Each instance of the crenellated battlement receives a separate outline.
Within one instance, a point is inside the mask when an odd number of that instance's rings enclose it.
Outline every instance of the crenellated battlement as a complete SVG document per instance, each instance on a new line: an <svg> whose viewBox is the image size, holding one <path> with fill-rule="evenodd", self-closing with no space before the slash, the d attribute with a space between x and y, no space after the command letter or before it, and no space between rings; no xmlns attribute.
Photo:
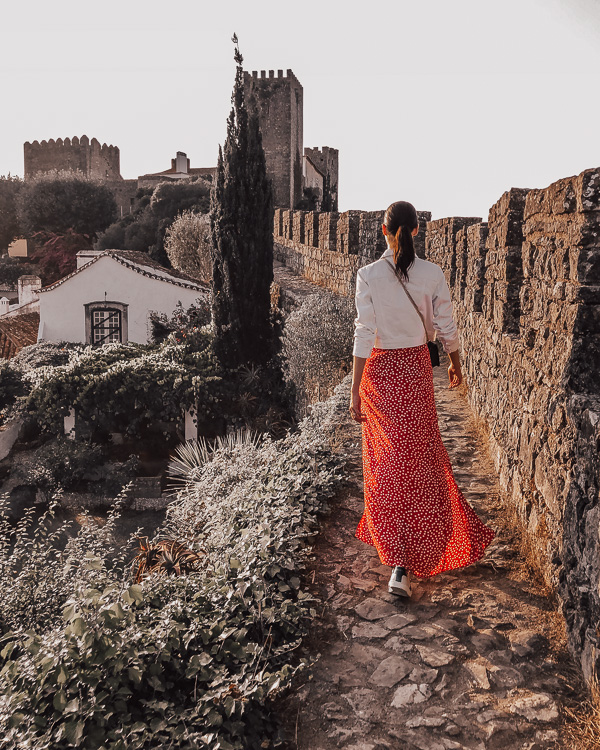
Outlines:
<svg viewBox="0 0 600 750"><path fill-rule="evenodd" d="M326 146L322 147L305 147L304 151L306 155L316 156L320 156L324 158L340 155L338 149Z"/></svg>
<svg viewBox="0 0 600 750"><path fill-rule="evenodd" d="M339 294L352 294L357 270L360 266L377 259L387 246L382 232L383 211L373 211L369 212L352 210L341 213L280 209L276 209L274 215L274 238L276 258L310 280ZM423 257L425 241L425 227L432 215L428 212L419 212L421 230L415 241L416 253Z"/></svg>
<svg viewBox="0 0 600 750"><path fill-rule="evenodd" d="M299 84L299 81L291 69L287 69L286 74L282 69L278 69L276 77L274 69L269 71L263 70L259 71L245 72L245 76L247 76L257 80L260 79L266 80L273 79L275 80L280 79L287 79L292 80Z"/></svg>
<svg viewBox="0 0 600 750"><path fill-rule="evenodd" d="M51 139L39 141L28 142L24 144L25 179L30 179L37 174L41 174L53 171L67 171L80 172L88 177L106 181L121 180L120 169L120 152L118 147L112 145L102 144L95 138L89 139L86 134L80 137Z"/></svg>

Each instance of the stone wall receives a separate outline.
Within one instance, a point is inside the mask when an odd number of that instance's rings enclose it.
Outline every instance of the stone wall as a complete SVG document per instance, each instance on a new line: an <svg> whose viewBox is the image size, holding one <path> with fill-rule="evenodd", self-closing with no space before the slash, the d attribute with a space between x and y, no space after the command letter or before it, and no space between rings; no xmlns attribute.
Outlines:
<svg viewBox="0 0 600 750"><path fill-rule="evenodd" d="M539 190L510 189L489 210L488 222L475 218L455 217L428 222L417 252L441 266L450 285L469 402L477 419L486 426L504 500L513 510L529 540L539 568L558 595L567 626L570 648L580 658L585 678L600 677L600 375L600 169L592 169ZM338 293L354 295L356 269L378 257L385 247L381 231L382 212L351 212L327 217L308 214L287 221L304 224L305 243L277 235L275 239L277 258L309 279Z"/></svg>
<svg viewBox="0 0 600 750"><path fill-rule="evenodd" d="M350 211L342 213L276 209L274 219L274 257L297 273L310 281L339 294L354 294L357 268L377 259L387 247L382 231L383 211L368 212ZM425 251L425 228L431 217L430 212L419 212L420 230L414 241L416 253L423 258Z"/></svg>
<svg viewBox="0 0 600 750"><path fill-rule="evenodd" d="M50 172L54 170L63 171L79 171L88 177L104 181L121 180L120 167L120 153L118 147L105 144L101 145L95 137L90 141L85 135L80 138L76 137L38 142L25 142L24 147L24 180L30 179L37 174Z"/></svg>
<svg viewBox="0 0 600 750"><path fill-rule="evenodd" d="M600 672L597 629L600 621L600 506L599 502L600 380L597 375L600 364L600 170L588 170L577 177L567 178L541 190L511 189L490 210L487 224L471 219L445 219L428 224L426 242L428 258L441 265L450 283L470 404L475 414L486 427L505 502L515 510L547 582L557 591L567 626L571 649L580 658L586 679Z"/></svg>
<svg viewBox="0 0 600 750"><path fill-rule="evenodd" d="M138 187L138 180L134 179L109 181L105 183L112 191L116 201L119 218L131 213Z"/></svg>

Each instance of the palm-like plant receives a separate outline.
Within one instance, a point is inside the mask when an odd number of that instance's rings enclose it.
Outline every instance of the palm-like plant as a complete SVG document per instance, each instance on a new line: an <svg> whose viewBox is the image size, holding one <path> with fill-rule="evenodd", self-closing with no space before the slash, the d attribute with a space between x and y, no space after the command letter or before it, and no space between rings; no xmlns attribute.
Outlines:
<svg viewBox="0 0 600 750"><path fill-rule="evenodd" d="M168 539L159 541L155 543L150 543L147 537L139 537L139 551L132 563L135 573L134 579L137 584L149 575L154 574L174 575L178 576L187 574L194 571L197 564L201 559L201 554L191 550L176 540Z"/></svg>
<svg viewBox="0 0 600 750"><path fill-rule="evenodd" d="M216 451L222 449L230 450L250 444L257 446L260 440L260 434L253 430L246 428L241 428L224 436L219 436L212 442L207 441L202 435L198 440L189 440L179 445L170 460L167 469L168 477L171 483L171 494L175 495L189 483L194 481L195 475L200 468L211 459L212 454Z"/></svg>

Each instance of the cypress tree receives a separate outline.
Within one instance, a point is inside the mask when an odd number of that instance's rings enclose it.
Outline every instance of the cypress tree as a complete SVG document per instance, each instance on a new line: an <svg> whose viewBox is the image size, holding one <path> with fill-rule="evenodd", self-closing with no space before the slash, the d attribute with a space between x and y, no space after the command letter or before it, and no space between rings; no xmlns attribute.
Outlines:
<svg viewBox="0 0 600 750"><path fill-rule="evenodd" d="M257 113L247 109L244 93L243 59L234 33L236 72L231 111L227 123L227 135L223 149L219 148L217 170L211 193L210 221L211 225L213 270L212 275L213 298L212 305L212 319L215 330L214 352L224 366L233 368L243 364L265 365L276 352L276 333L271 317L271 302L270 291L273 275L273 199L271 183L267 176L265 158Z"/></svg>

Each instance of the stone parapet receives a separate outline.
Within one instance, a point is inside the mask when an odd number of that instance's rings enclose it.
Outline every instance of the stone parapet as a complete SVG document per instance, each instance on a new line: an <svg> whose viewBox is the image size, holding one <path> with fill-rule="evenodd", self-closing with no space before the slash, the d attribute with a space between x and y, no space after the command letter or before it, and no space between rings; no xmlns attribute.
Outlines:
<svg viewBox="0 0 600 750"><path fill-rule="evenodd" d="M559 596L572 652L580 659L586 679L600 677L600 540L600 240L600 169L592 169L537 190L512 188L491 207L487 223L476 217L452 217L428 222L421 213L422 228L415 243L416 251L442 268L451 290L469 403L478 421L485 426L505 503L514 509L543 575ZM386 247L381 228L384 212L350 212L304 215L304 243L290 239L285 227L296 226L294 218L276 222L275 253L279 260L305 278L336 293L354 295L357 268L376 260Z"/></svg>

